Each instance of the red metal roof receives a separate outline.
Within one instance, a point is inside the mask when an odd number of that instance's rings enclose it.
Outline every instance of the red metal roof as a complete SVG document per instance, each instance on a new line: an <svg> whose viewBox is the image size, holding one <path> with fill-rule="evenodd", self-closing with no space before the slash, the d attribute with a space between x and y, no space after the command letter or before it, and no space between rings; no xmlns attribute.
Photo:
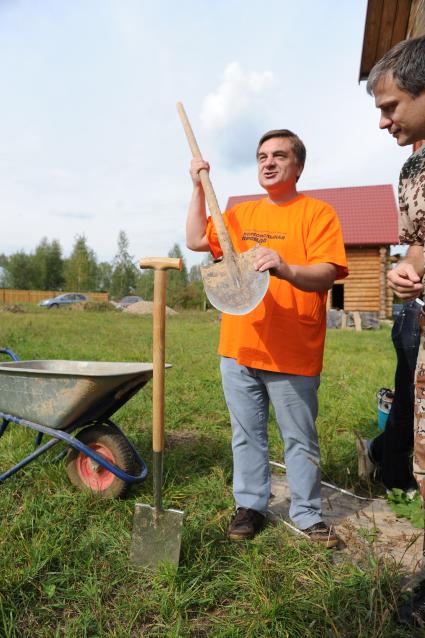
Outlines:
<svg viewBox="0 0 425 638"><path fill-rule="evenodd" d="M318 189L301 191L305 194L328 203L336 210L341 224L345 245L387 245L398 244L398 210L392 185L387 184L383 185L364 186ZM255 194L257 195L235 196L229 198L226 208L229 208L239 203L264 198L266 194Z"/></svg>

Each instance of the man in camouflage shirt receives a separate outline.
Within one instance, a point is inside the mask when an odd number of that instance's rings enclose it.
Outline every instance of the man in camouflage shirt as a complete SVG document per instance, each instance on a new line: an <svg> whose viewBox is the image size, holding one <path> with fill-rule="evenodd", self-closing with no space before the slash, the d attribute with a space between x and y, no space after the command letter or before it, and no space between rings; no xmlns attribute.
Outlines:
<svg viewBox="0 0 425 638"><path fill-rule="evenodd" d="M369 75L367 91L375 97L375 105L381 112L379 127L387 130L402 147L425 140L425 37L399 42L375 65ZM422 282L425 270L424 248L425 240L425 146L421 146L405 163L401 171L399 185L400 227L400 243L409 244L406 256L388 275L389 285L402 300L415 299L422 295L424 287ZM413 469L421 495L425 502L425 321L422 326L416 373L415 410L414 421L414 450ZM399 609L399 620L425 628L425 581L422 581L411 600Z"/></svg>

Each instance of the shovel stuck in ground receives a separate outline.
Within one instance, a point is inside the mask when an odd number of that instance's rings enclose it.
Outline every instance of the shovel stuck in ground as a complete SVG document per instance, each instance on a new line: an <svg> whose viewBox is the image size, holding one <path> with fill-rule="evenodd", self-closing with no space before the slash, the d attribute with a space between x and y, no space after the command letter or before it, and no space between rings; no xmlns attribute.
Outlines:
<svg viewBox="0 0 425 638"><path fill-rule="evenodd" d="M131 551L130 556L133 563L140 566L155 568L161 563L172 563L178 566L180 553L182 525L184 513L180 510L163 508L162 499L162 477L164 442L164 384L165 362L165 323L166 301L166 281L168 269L182 269L181 259L153 257L140 260L140 268L154 268L153 343L153 476L154 506L136 503L134 518Z"/></svg>
<svg viewBox="0 0 425 638"><path fill-rule="evenodd" d="M254 269L254 264L257 247L252 248L242 253L236 253L223 220L219 207L207 170L202 169L199 174L207 202L215 227L223 254L222 260L206 267L201 267L201 273L203 280L205 292L212 305L219 310L230 314L241 315L249 313L260 303L267 291L269 284L269 271L259 272ZM182 103L178 103L177 108L193 157L203 159Z"/></svg>

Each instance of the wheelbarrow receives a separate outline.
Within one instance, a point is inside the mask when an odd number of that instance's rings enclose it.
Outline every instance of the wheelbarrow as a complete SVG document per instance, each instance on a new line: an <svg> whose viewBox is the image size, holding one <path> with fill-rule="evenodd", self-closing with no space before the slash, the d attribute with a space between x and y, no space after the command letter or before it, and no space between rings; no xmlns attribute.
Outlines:
<svg viewBox="0 0 425 638"><path fill-rule="evenodd" d="M8 470L0 475L0 482L5 480L59 443L64 442L68 449L57 456L66 456L66 468L70 481L80 489L89 489L106 498L121 497L129 484L144 480L148 473L147 466L131 442L110 417L149 381L153 373L152 363L126 363L54 360L21 360L11 349L0 349L0 353L7 355L12 361L0 361L0 439L11 423L37 431L34 451ZM41 445L44 434L50 437L48 441Z"/></svg>

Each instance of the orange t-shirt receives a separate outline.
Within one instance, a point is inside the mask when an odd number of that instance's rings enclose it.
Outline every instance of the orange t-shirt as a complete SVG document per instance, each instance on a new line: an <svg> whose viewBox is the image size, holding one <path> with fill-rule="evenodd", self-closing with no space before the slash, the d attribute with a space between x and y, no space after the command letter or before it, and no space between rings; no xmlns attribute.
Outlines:
<svg viewBox="0 0 425 638"><path fill-rule="evenodd" d="M239 364L255 368L298 375L314 376L320 373L322 366L326 324L326 304L327 292L303 292L285 281L271 275L269 288L261 303L252 311L245 315L222 314L219 354L236 359ZM333 208L324 202L299 194L289 202L279 205L270 203L267 199L245 202L225 212L223 218L236 251L242 253L259 243L278 252L289 265L309 265L328 262L337 266L337 280L346 277L348 273L345 252L339 221ZM214 258L219 257L222 253L211 217L208 219L206 235Z"/></svg>

